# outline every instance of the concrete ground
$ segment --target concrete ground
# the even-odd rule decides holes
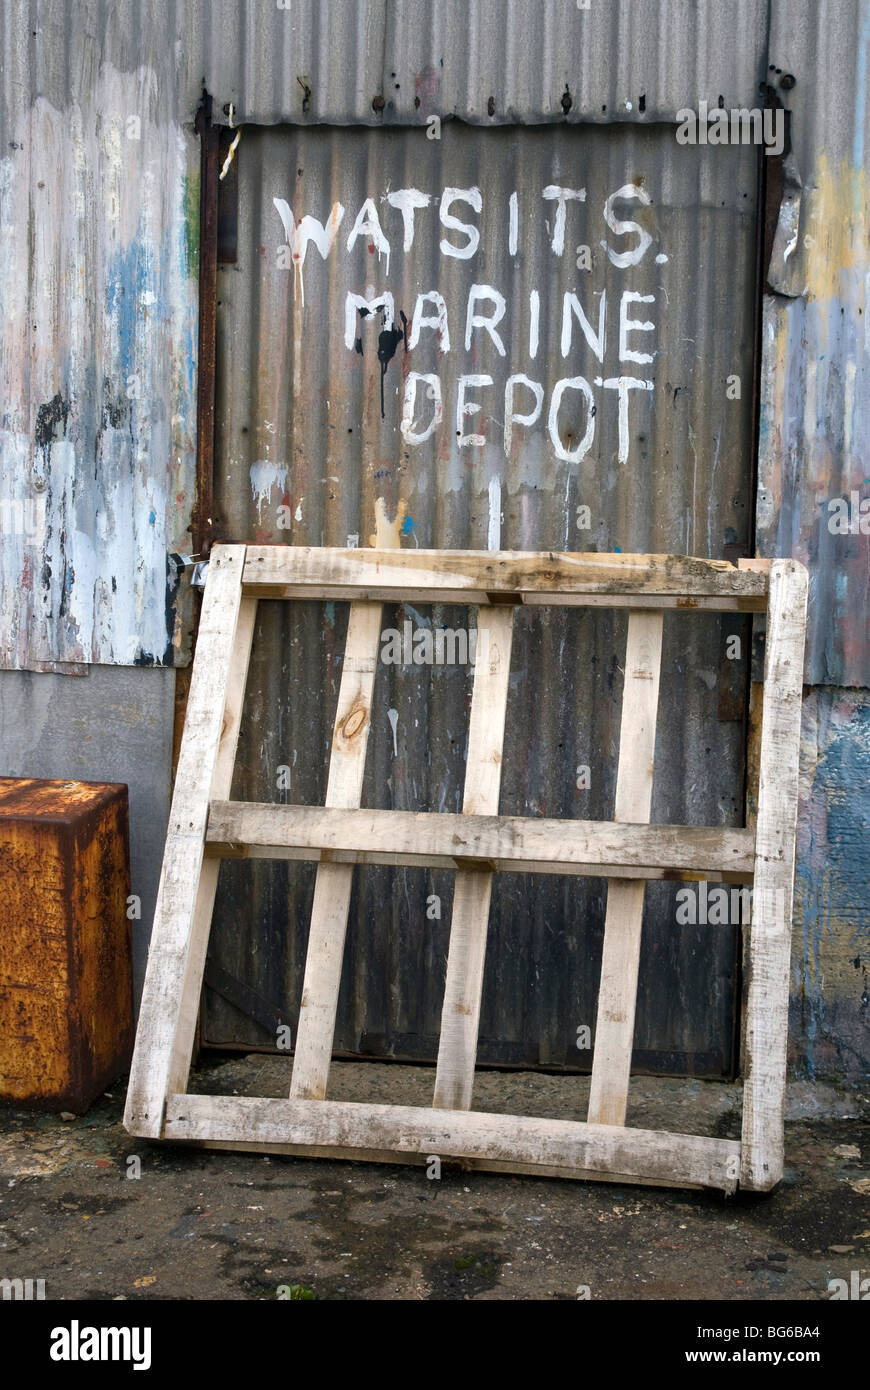
[[[426,1169],[221,1152],[149,1143],[127,1136],[121,1123],[124,1088],[120,1082],[83,1117],[71,1118],[0,1108],[0,1278],[43,1278],[47,1299],[185,1299],[456,1300],[474,1299],[575,1300],[585,1287],[592,1299],[828,1300],[828,1280],[870,1277],[870,1149],[868,1097],[800,1083],[789,1089],[785,1180],[772,1196],[731,1198],[672,1190],[464,1172],[444,1165],[440,1180],[426,1179]],[[736,1137],[739,1133],[740,1086],[639,1078],[632,1082],[631,1125]],[[475,1088],[475,1109],[567,1117],[584,1115],[589,1079],[481,1071]],[[430,1069],[385,1064],[335,1063],[330,1077],[330,1098],[430,1104],[433,1075]],[[290,1076],[287,1058],[254,1056],[211,1059],[197,1070],[190,1089],[219,1093],[286,1095]]]

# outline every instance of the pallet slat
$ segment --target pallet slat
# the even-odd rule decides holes
[[[625,606],[634,595],[656,600],[657,607],[765,610],[769,582],[766,574],[734,568],[729,562],[667,556],[538,552],[518,552],[347,550],[332,548],[249,546],[244,578],[246,589],[264,596],[378,599],[382,601],[453,602],[487,605],[498,602],[559,604],[601,599],[611,606]]]
[[[218,866],[209,867],[203,879],[201,873],[209,802],[214,792],[227,795],[234,761],[253,624],[254,600],[243,600],[241,583],[245,546],[216,547],[210,562],[172,803],[125,1111],[125,1125],[133,1134],[153,1138],[160,1137],[166,1094],[186,1085],[211,916],[209,893],[213,895]]]
[[[611,880],[608,889],[588,1117],[590,1123],[617,1125],[625,1124],[634,1030],[645,882]],[[649,821],[653,783],[653,770],[662,649],[663,613],[632,612],[629,618],[626,651],[620,741],[614,815],[616,821],[636,824]]]
[[[326,1093],[334,1032],[353,873],[351,865],[321,863],[317,871],[291,1080],[291,1097],[323,1099]],[[329,768],[325,807],[330,808],[358,808],[361,797],[383,608],[375,603],[352,603],[350,613]]]
[[[433,1104],[438,1108],[468,1110],[471,1102],[477,1046],[485,953],[493,874],[491,870],[475,871],[464,869],[456,872]],[[498,809],[513,630],[513,608],[479,609],[478,620],[478,658],[474,677],[462,815],[495,815]]]
[[[730,828],[632,825],[609,822],[358,809],[331,812],[319,807],[212,801],[207,834],[207,851],[226,857],[292,858],[339,862],[541,873],[656,878],[723,874],[732,882],[751,882],[755,859],[755,837],[752,831]]]
[[[733,1140],[586,1124],[582,1122],[442,1109],[327,1101],[287,1101],[259,1098],[172,1094],[167,1103],[166,1137],[214,1142],[236,1141],[258,1145],[288,1143],[376,1151],[381,1160],[392,1155],[398,1160],[410,1153],[463,1159],[486,1158],[502,1163],[508,1172],[517,1164],[556,1170],[604,1171],[613,1176],[660,1179],[733,1192],[739,1167],[740,1144]]]
[[[793,560],[773,560],[770,572],[771,593],[768,619],[763,694],[753,907],[749,947],[749,970],[744,1049],[744,1096],[741,1185],[750,1190],[768,1190],[780,1182],[783,1166],[783,1116],[787,1046],[792,899],[794,879],[799,754],[808,577],[805,568]]]

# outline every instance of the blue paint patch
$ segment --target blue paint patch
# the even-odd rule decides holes
[[[156,521],[156,514],[152,508],[149,514],[149,524],[154,525]]]
[[[411,517],[406,515],[400,533],[406,536],[410,535],[414,528],[414,523]]]
[[[857,693],[819,690],[810,699],[817,702],[817,757],[810,795],[800,809],[795,896],[795,924],[802,926],[802,941],[795,963],[802,1062],[810,1078],[830,1073],[833,1065],[839,1074],[857,1077],[870,1067],[867,1051],[868,975],[870,971],[870,906],[868,902],[866,846],[870,837],[870,704],[852,703]],[[832,950],[837,961],[847,954],[858,974],[856,986],[864,985],[863,996],[832,992],[830,980]]]
[[[149,258],[144,247],[135,238],[130,246],[116,253],[107,269],[106,286],[106,307],[108,315],[117,326],[118,352],[123,374],[125,378],[134,370],[137,323],[137,306],[147,287],[147,270]]]

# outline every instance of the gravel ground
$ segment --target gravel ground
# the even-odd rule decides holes
[[[443,1164],[440,1180],[428,1179],[424,1168],[221,1152],[135,1140],[121,1126],[124,1086],[120,1084],[78,1119],[0,1108],[0,1278],[44,1278],[47,1299],[190,1299],[453,1300],[476,1299],[575,1300],[585,1288],[592,1299],[828,1300],[830,1279],[870,1276],[870,1147],[867,1097],[802,1083],[789,1089],[785,1180],[773,1195],[725,1197],[672,1190],[476,1173]],[[740,1086],[637,1077],[632,1084],[631,1125],[727,1136],[739,1135]],[[589,1078],[481,1071],[475,1088],[475,1109],[582,1118]],[[383,1064],[334,1063],[329,1098],[430,1104],[433,1077],[430,1069]],[[190,1089],[220,1093],[287,1095],[288,1059],[253,1055],[213,1059],[196,1071]]]

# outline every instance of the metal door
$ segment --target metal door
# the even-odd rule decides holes
[[[234,163],[238,186],[237,261],[219,268],[217,313],[216,532],[222,539],[333,545],[675,552],[717,557],[746,554],[750,523],[757,154],[751,146],[681,147],[667,126],[473,127],[452,122],[439,130],[278,126],[245,128]],[[612,817],[626,619],[593,611],[517,613],[501,804],[502,814]],[[478,1060],[509,1065],[588,1068],[592,1053],[576,1046],[595,1017],[606,887],[602,881],[504,875],[494,881]],[[356,870],[335,1046],[345,1054],[435,1059],[450,917],[450,874],[374,867]],[[746,632],[715,615],[667,615],[652,820],[731,826],[742,823]],[[346,622],[343,606],[261,604],[233,796],[256,800],[322,804]],[[211,1044],[274,1048],[279,1022],[295,1028],[314,878],[310,864],[224,863],[207,970],[202,1037]],[[722,1075],[734,1070],[738,928],[677,922],[677,884],[647,887],[634,1067],[677,1074]],[[379,665],[363,804],[382,808],[460,810],[471,667]],[[385,627],[464,626],[464,609],[388,610]]]

